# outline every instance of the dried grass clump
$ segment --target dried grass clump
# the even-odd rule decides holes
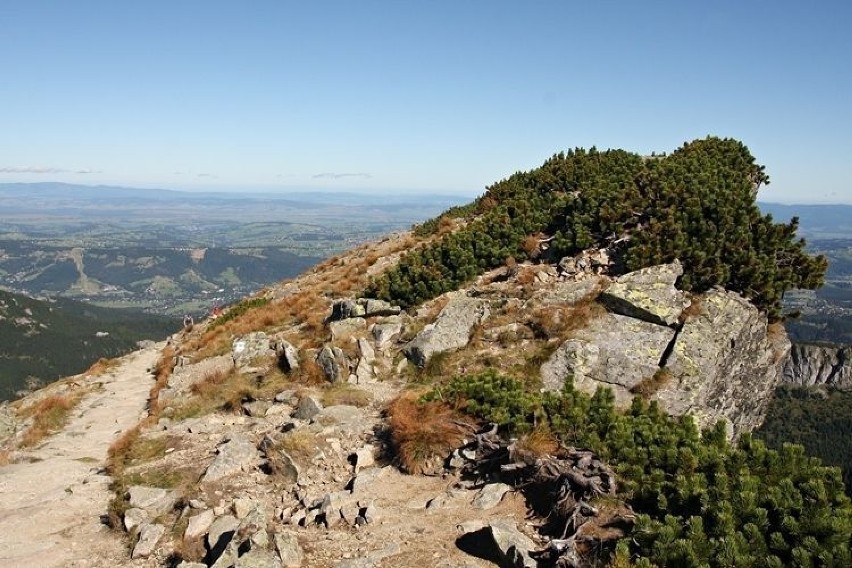
[[[83,373],[84,375],[99,376],[116,367],[120,364],[117,359],[100,358]]]
[[[301,464],[308,464],[314,457],[317,453],[320,446],[320,442],[314,434],[308,431],[298,429],[288,433],[275,445],[275,449],[285,451],[288,455]]]
[[[22,412],[22,417],[31,417],[34,421],[24,433],[21,440],[22,447],[31,447],[43,440],[46,436],[59,430],[66,424],[71,411],[82,399],[82,391],[64,395],[52,395],[40,401]]]
[[[176,362],[176,350],[171,346],[167,346],[162,350],[161,355],[156,364],[153,371],[155,382],[149,393],[148,402],[148,408],[149,416],[156,420],[162,409],[159,400],[159,395],[160,391],[168,386],[169,379],[173,372]]]
[[[631,388],[630,392],[641,396],[646,399],[651,397],[651,396],[671,382],[673,375],[667,368],[660,368],[650,377],[643,380]]]
[[[606,309],[595,301],[582,301],[581,302],[566,306],[554,306],[540,307],[534,310],[528,324],[538,339],[554,339],[567,340],[577,331],[586,327],[592,320],[605,314]]]
[[[679,319],[681,324],[692,320],[701,315],[703,309],[701,296],[697,294],[692,294],[689,296],[690,304],[682,312]]]
[[[535,457],[550,456],[555,455],[559,449],[559,443],[554,434],[547,427],[539,426],[531,432],[520,437],[515,444],[516,450],[526,455],[531,455]]]
[[[340,382],[332,385],[327,389],[322,392],[321,401],[324,406],[345,405],[349,405],[359,407],[364,407],[368,405],[370,401],[370,397],[367,392],[350,384]]]
[[[445,403],[436,401],[428,402],[420,402],[418,393],[407,391],[392,401],[387,411],[392,443],[401,466],[408,473],[417,474],[429,471],[442,462],[449,452],[460,445],[467,434],[474,428],[474,424]]]

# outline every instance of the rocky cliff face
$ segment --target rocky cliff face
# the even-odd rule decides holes
[[[782,375],[782,383],[799,386],[825,386],[843,389],[852,389],[852,347],[841,348],[802,344],[797,344],[792,347],[789,356],[785,359]]]
[[[644,269],[615,279],[601,295],[601,301],[610,310],[560,345],[540,370],[545,388],[558,389],[569,376],[581,390],[592,392],[600,386],[612,388],[618,404],[626,406],[637,394],[657,401],[672,415],[693,414],[701,426],[709,426],[720,420],[726,421],[735,436],[755,428],[762,422],[768,398],[780,377],[780,364],[790,347],[784,331],[770,334],[766,318],[752,305],[736,293],[715,289],[687,300],[674,284],[682,271],[678,263]]]

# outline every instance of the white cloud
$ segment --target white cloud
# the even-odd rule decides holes
[[[343,178],[356,178],[369,179],[373,176],[369,173],[343,173],[329,172],[325,172],[313,175],[313,178],[317,179],[322,178],[340,179]]]
[[[56,174],[63,173],[86,174],[93,174],[102,173],[102,171],[85,168],[75,170],[71,170],[53,167],[41,166],[12,166],[10,167],[0,167],[0,173],[27,174]]]

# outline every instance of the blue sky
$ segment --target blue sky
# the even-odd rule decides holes
[[[852,154],[852,2],[725,1],[713,2],[432,1],[250,2],[2,1],[0,13],[0,181],[58,181],[187,189],[267,189],[314,188],[478,194],[489,184],[518,170],[533,168],[555,152],[576,146],[619,147],[643,153],[672,150],[684,142],[710,134],[740,138],[766,167],[773,182],[759,197],[768,202],[852,202],[849,165]]]

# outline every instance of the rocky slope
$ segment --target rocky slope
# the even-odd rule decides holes
[[[363,279],[387,266],[411,243],[405,234],[363,247],[263,293],[270,301],[225,324],[205,323],[173,337],[164,351],[147,418],[110,464],[117,496],[112,514],[128,536],[126,566],[245,566],[487,566],[515,555],[523,565],[535,566],[527,552],[545,545],[536,528],[546,520],[527,516],[527,503],[509,487],[458,476],[462,456],[432,464],[429,476],[400,473],[387,442],[384,408],[409,382],[486,368],[540,375],[542,388],[558,390],[569,377],[582,390],[610,387],[622,406],[638,395],[657,401],[670,413],[692,413],[703,426],[725,419],[734,435],[749,430],[762,420],[767,394],[775,387],[788,344],[781,328],[767,326],[765,317],[737,294],[718,289],[699,295],[686,295],[674,286],[681,269],[677,262],[611,278],[606,251],[593,250],[555,264],[523,264],[489,271],[467,288],[444,295],[409,313],[384,302],[347,296]],[[12,465],[0,469],[11,480],[32,454],[14,448],[15,435],[5,442]],[[17,424],[18,439],[26,424]]]
[[[833,347],[804,344],[794,344],[789,356],[785,361],[782,374],[782,383],[800,386],[823,386],[844,389],[852,389],[852,347]]]

